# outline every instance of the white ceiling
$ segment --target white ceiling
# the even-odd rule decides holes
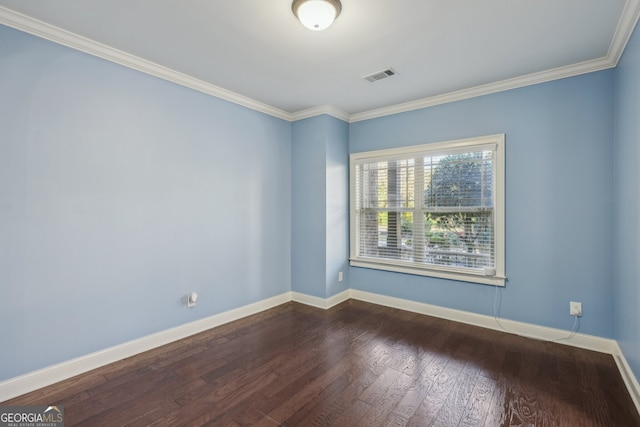
[[[54,33],[62,29],[194,78],[232,98],[237,94],[287,113],[294,113],[314,107],[327,106],[352,116],[395,105],[484,86],[501,87],[495,82],[516,81],[515,86],[614,66],[637,20],[640,0],[342,0],[342,13],[331,28],[322,32],[313,32],[303,27],[292,14],[290,0],[0,0],[0,22],[58,41]],[[366,82],[362,76],[393,66],[398,76],[372,83]]]

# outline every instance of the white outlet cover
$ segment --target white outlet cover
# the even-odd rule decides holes
[[[582,316],[582,304],[579,302],[570,302],[570,315],[577,316]]]
[[[198,294],[195,292],[191,292],[191,293],[187,295],[187,308],[191,308],[195,306],[197,302],[198,298]]]

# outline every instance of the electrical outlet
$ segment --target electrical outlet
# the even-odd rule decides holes
[[[339,272],[338,274],[338,278],[339,282],[342,282],[343,280],[343,272]]]
[[[574,301],[570,302],[570,315],[579,317],[582,316],[582,306],[581,302],[572,302]]]
[[[198,298],[198,294],[195,292],[191,292],[191,293],[187,295],[187,308],[192,308],[196,305]]]

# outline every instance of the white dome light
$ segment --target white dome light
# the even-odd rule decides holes
[[[341,11],[341,4],[339,0],[294,0],[292,7],[293,12],[306,28],[316,31],[320,31],[329,27],[339,15]]]

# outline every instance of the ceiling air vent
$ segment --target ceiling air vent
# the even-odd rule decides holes
[[[362,78],[370,82],[374,82],[383,79],[390,77],[395,75],[397,73],[391,68],[389,68],[382,71],[376,72],[365,76]]]

